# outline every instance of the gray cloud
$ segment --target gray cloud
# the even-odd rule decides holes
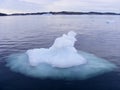
[[[13,12],[32,12],[47,11],[60,11],[64,10],[73,11],[101,11],[105,12],[103,11],[116,12],[120,12],[120,7],[119,3],[120,5],[120,0],[0,0],[0,11]]]

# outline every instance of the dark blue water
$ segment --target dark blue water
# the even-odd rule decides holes
[[[0,90],[27,90],[25,89],[34,90],[50,90],[48,89],[55,90],[107,90],[120,90],[120,58],[120,16],[93,16],[95,15],[87,16],[88,15],[80,16],[76,16],[78,15],[72,16],[51,16],[53,15],[47,16],[48,15],[44,16],[16,16],[0,17]],[[28,77],[19,73],[12,72],[9,68],[5,67],[6,61],[5,62],[6,59],[10,54],[24,52],[29,49],[36,48],[43,48],[41,47],[47,48],[51,46],[56,38],[60,36],[64,33],[66,33],[71,30],[76,32],[78,34],[77,36],[77,40],[78,40],[75,45],[75,46],[78,50],[82,50],[86,52],[92,53],[113,63],[117,65],[118,67],[117,69],[112,72],[106,73],[104,75],[100,75],[86,80],[74,80],[72,81],[64,80],[40,79],[36,78]]]

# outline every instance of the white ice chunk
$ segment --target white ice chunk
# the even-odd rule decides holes
[[[29,61],[32,66],[36,66],[42,63],[46,63],[51,65],[52,66],[56,67],[65,68],[74,66],[84,64],[88,61],[84,60],[86,59],[84,58],[79,54],[78,53],[74,46],[74,44],[76,40],[75,35],[76,37],[76,33],[72,31],[71,31],[66,35],[67,34],[63,34],[63,36],[56,39],[54,43],[51,47],[47,49],[43,48],[37,49],[33,49],[29,50],[26,52],[29,58]]]

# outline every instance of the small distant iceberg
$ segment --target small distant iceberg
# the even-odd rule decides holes
[[[71,31],[67,33],[69,34],[64,34],[56,39],[53,44],[50,48],[42,48],[32,49],[28,50],[24,53],[13,54],[8,57],[6,66],[10,68],[12,70],[16,72],[19,72],[26,75],[33,77],[43,78],[60,79],[78,79],[80,80],[85,79],[98,75],[108,72],[113,71],[116,67],[115,65],[108,61],[98,57],[92,54],[81,51],[76,49],[74,46],[76,40],[75,35],[76,37],[76,33],[72,31]]]

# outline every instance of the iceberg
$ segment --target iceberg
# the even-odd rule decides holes
[[[56,39],[51,47],[47,48],[42,48],[32,49],[28,50],[24,53],[13,54],[8,57],[6,66],[10,68],[12,70],[16,72],[19,72],[26,75],[33,77],[42,78],[61,79],[75,79],[80,80],[85,79],[98,75],[108,72],[113,71],[116,67],[115,65],[108,61],[104,59],[98,57],[92,54],[78,50],[76,50],[76,48],[74,46],[76,40],[75,35],[76,37],[76,33],[72,31],[71,31],[67,33],[69,34],[64,34]]]
[[[46,63],[52,65],[50,66],[61,68],[65,68],[74,66],[84,64],[87,62],[85,58],[84,58],[79,54],[78,53],[74,46],[74,44],[76,40],[75,38],[76,34],[75,32],[71,31],[67,34],[62,34],[64,35],[56,39],[54,43],[50,48],[46,49],[45,48],[35,49],[28,50],[26,53],[27,54],[29,58],[29,62],[32,66],[36,66],[42,63]]]

